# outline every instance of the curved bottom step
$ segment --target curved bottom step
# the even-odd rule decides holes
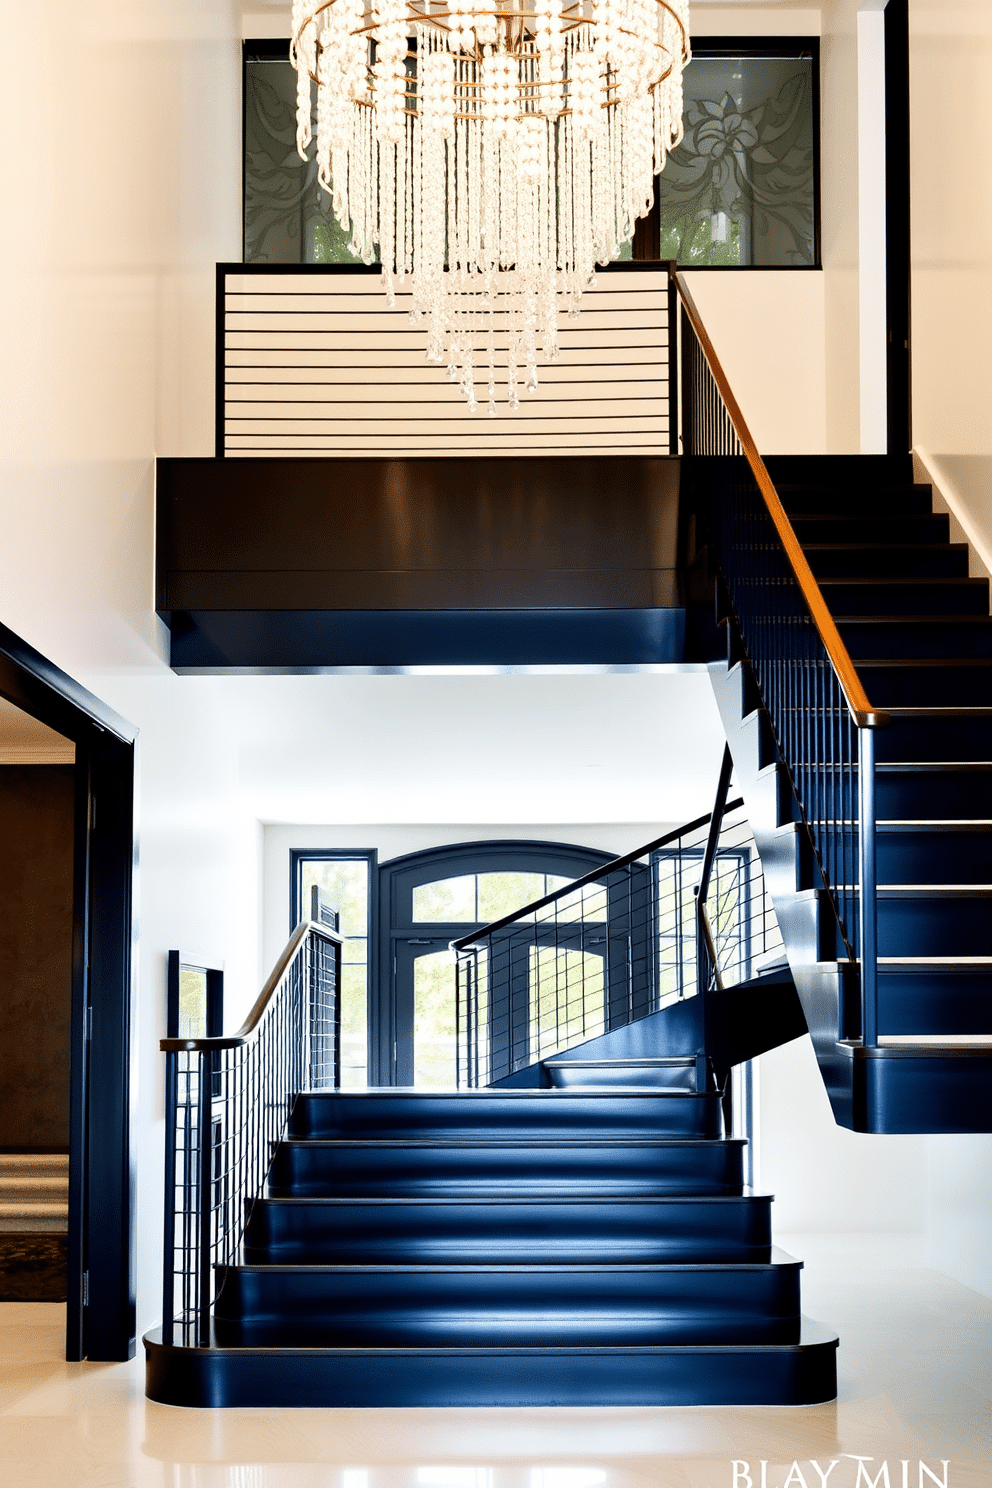
[[[200,1348],[162,1344],[160,1328],[145,1335],[147,1397],[159,1403],[192,1407],[308,1407],[375,1408],[748,1405],[808,1405],[835,1399],[837,1336],[818,1323],[804,1318],[798,1344],[606,1348],[414,1349]]]

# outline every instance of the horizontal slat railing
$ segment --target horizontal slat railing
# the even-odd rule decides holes
[[[877,1043],[877,891],[875,867],[874,729],[888,725],[889,714],[872,707],[736,400],[682,273],[674,277],[681,308],[681,429],[684,455],[717,457],[695,488],[702,507],[704,537],[717,561],[734,624],[749,661],[835,905],[847,953],[860,964],[862,1039],[866,1046]]]
[[[225,1267],[237,1259],[253,1201],[262,1193],[275,1143],[284,1132],[296,1094],[309,1089],[335,1088],[339,1084],[340,938],[335,927],[307,920],[298,925],[246,1020],[235,1035],[210,1038],[167,1038],[160,1043],[166,1057],[166,1159],[164,1237],[163,1342],[202,1347],[209,1344],[212,1306]]]
[[[496,332],[496,418],[487,417],[488,363],[481,357],[476,379],[477,411],[473,414],[444,366],[426,362],[426,324],[410,321],[410,294],[400,289],[390,307],[378,271],[356,266],[221,265],[218,269],[217,454],[229,456],[386,457],[571,454],[583,452],[664,455],[673,451],[674,360],[670,358],[673,295],[668,274],[661,264],[623,263],[598,271],[596,284],[583,295],[579,317],[560,319],[558,361],[538,364],[538,388],[530,394],[521,383],[516,413],[506,405],[506,340]]]

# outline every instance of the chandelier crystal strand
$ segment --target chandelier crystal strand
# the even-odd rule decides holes
[[[682,133],[682,72],[689,59],[687,0],[293,0],[291,58],[298,72],[297,147],[304,158],[314,135],[312,89],[316,88],[316,159],[319,182],[331,195],[335,217],[351,234],[351,250],[366,263],[380,260],[388,302],[394,305],[396,286],[410,287],[414,320],[426,320],[428,360],[445,363],[472,411],[477,407],[476,374],[484,375],[489,416],[496,414],[498,365],[506,355],[506,402],[518,407],[520,379],[536,390],[538,360],[554,361],[559,351],[558,314],[576,314],[583,291],[594,283],[595,265],[615,258],[653,201],[653,180]]]

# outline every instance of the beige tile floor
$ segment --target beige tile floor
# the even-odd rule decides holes
[[[804,1408],[402,1411],[187,1411],[151,1404],[142,1395],[142,1363],[68,1365],[61,1360],[62,1308],[52,1305],[0,1305],[0,1483],[3,1488],[388,1488],[748,1488],[734,1461],[750,1463],[753,1488],[761,1488],[759,1460],[766,1459],[764,1488],[823,1488],[811,1458],[827,1476],[826,1488],[859,1488],[859,1456],[874,1459],[864,1467],[882,1488],[932,1488],[932,1480],[919,1472],[920,1459],[950,1488],[988,1488],[992,1483],[992,1301],[914,1262],[905,1247],[805,1235],[786,1239],[788,1247],[805,1258],[805,1310],[840,1330],[840,1399],[828,1405]]]

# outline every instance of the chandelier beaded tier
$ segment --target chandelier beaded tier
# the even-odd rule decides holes
[[[538,358],[557,359],[559,310],[575,315],[582,292],[594,283],[595,265],[615,259],[653,202],[654,177],[682,135],[682,71],[689,59],[688,0],[293,0],[291,59],[298,72],[297,146],[304,159],[313,138],[313,91],[316,87],[316,156],[319,182],[331,195],[337,221],[352,234],[350,250],[367,264],[379,259],[390,306],[398,284],[410,289],[415,320],[427,319],[427,360],[444,362],[475,412],[477,378],[486,380],[489,415],[496,414],[497,360],[506,364],[506,401],[516,410],[520,381],[536,390]]]

